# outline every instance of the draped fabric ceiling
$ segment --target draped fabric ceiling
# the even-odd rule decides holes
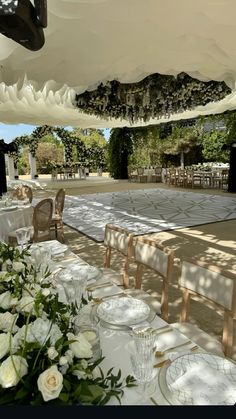
[[[97,128],[129,126],[129,121],[118,119],[101,119],[95,116],[86,114],[75,107],[75,95],[95,89],[99,84],[114,80],[124,83],[135,83],[154,73],[177,76],[181,71],[201,81],[224,81],[232,92],[219,102],[211,102],[204,106],[198,106],[193,110],[171,115],[170,119],[152,119],[147,122],[136,122],[134,126],[151,124],[215,113],[219,113],[236,108],[236,49],[235,45],[236,33],[236,0],[48,0],[48,27],[44,30],[45,44],[41,50],[35,52],[27,50],[12,40],[0,35],[0,123],[18,123],[78,126],[82,128],[91,127]]]

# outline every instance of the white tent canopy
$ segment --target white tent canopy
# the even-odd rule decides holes
[[[210,103],[190,111],[175,115],[171,119],[191,118],[202,114],[219,113],[236,108],[236,56],[235,52],[236,18],[236,0],[48,0],[48,26],[45,30],[45,44],[41,50],[34,52],[27,49],[0,34],[0,122],[78,126],[82,128],[91,127],[116,127],[130,125],[126,120],[105,120],[80,112],[74,105],[75,94],[94,89],[102,82],[117,80],[123,83],[137,82],[153,73],[176,75],[182,72],[203,81],[215,80],[224,81],[232,89],[232,93],[218,103]],[[167,121],[163,119],[151,119],[146,124],[154,124]],[[137,125],[146,125],[141,121]]]

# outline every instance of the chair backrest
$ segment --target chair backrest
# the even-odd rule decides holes
[[[31,204],[33,198],[33,194],[32,189],[30,186],[26,185],[19,185],[12,193],[12,197],[21,200],[28,199]]]
[[[190,299],[196,299],[204,302],[204,304],[218,312],[223,313],[224,317],[223,333],[222,340],[223,350],[226,356],[230,356],[231,354],[233,341],[233,320],[236,316],[236,275],[225,271],[216,266],[209,265],[204,262],[192,259],[185,259],[182,261],[181,274],[179,280],[179,284],[183,292],[183,297],[182,308],[180,317],[180,321],[184,322],[188,320]]]
[[[106,224],[105,228],[104,239],[104,246],[106,246],[106,249],[104,263],[104,267],[109,268],[111,261],[111,255],[112,249],[117,251],[122,254],[125,258],[124,264],[123,277],[124,286],[128,288],[129,282],[129,278],[128,269],[129,261],[132,256],[132,252],[133,250],[132,246],[133,240],[133,235],[128,229],[117,226],[110,224]]]
[[[136,288],[140,290],[142,280],[143,266],[150,268],[156,272],[162,279],[161,313],[162,318],[166,320],[168,319],[168,286],[171,279],[172,269],[173,269],[174,255],[173,251],[154,240],[148,238],[140,237],[136,237],[133,242],[133,255],[134,259],[137,264],[136,277]]]
[[[144,168],[139,167],[138,169],[137,167],[137,174],[139,175],[143,175],[144,173]]]
[[[162,167],[155,167],[154,169],[154,173],[157,175],[162,175]]]
[[[61,216],[63,212],[65,199],[65,189],[62,188],[58,190],[55,197],[55,214],[57,214]]]
[[[34,229],[33,242],[39,241],[40,237],[40,233],[44,232],[47,233],[48,231],[48,235],[50,238],[50,227],[52,219],[53,209],[53,200],[50,198],[46,198],[37,203],[35,207],[34,206],[33,219],[33,225]]]

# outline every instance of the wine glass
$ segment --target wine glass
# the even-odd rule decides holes
[[[20,228],[16,230],[16,234],[17,242],[20,248],[23,250],[26,245],[27,245],[28,241],[28,231],[24,228]]]

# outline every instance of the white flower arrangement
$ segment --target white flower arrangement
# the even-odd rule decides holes
[[[121,381],[121,371],[116,375],[112,374],[112,368],[105,376],[99,365],[103,357],[93,363],[88,361],[93,356],[91,345],[82,333],[74,334],[72,318],[78,313],[79,307],[75,304],[64,304],[58,300],[58,296],[50,281],[50,273],[47,269],[45,274],[39,273],[32,265],[30,254],[30,246],[21,251],[0,242],[0,257],[2,261],[0,268],[4,268],[0,276],[0,405],[41,405],[45,404],[70,405],[74,404],[91,405],[102,405],[107,403],[111,396],[115,396],[120,401],[124,388],[133,386],[134,379],[130,376],[126,377],[125,382]]]

